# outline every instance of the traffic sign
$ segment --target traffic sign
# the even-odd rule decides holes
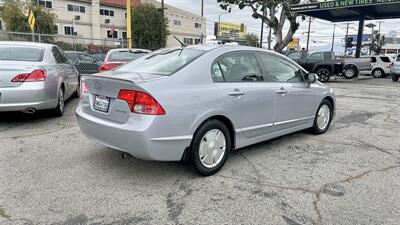
[[[33,33],[34,31],[34,29],[36,20],[34,16],[32,9],[29,14],[28,21],[30,27],[32,31]]]

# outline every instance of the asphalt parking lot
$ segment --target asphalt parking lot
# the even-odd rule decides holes
[[[337,114],[330,131],[320,137],[304,132],[295,133],[233,152],[223,170],[211,177],[200,177],[184,165],[177,163],[146,162],[132,158],[123,159],[119,153],[93,143],[81,134],[75,120],[74,110],[78,101],[75,99],[67,103],[65,116],[61,118],[50,118],[44,113],[29,115],[14,113],[0,113],[0,224],[45,224],[64,225],[87,224],[278,224],[288,225],[309,224],[400,224],[400,83],[394,83],[389,79],[374,79],[370,77],[363,77],[357,80],[339,80],[328,83],[337,93]]]

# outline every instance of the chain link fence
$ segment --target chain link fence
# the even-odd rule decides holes
[[[24,41],[31,42],[46,43],[53,44],[58,46],[65,51],[74,51],[83,52],[91,54],[97,54],[101,53],[106,54],[110,49],[117,48],[126,48],[128,44],[128,39],[121,38],[111,39],[113,38],[100,39],[84,38],[76,36],[60,35],[37,34],[29,33],[7,32],[0,32],[0,41]]]

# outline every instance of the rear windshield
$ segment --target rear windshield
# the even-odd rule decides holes
[[[400,62],[400,55],[398,56],[397,57],[396,61],[399,62]]]
[[[389,58],[390,57],[380,57],[381,60],[386,63],[390,63],[391,62]]]
[[[149,54],[145,52],[139,52],[131,51],[125,50],[127,51],[119,51],[111,52],[109,56],[108,57],[107,61],[112,62],[126,62],[135,60],[143,56],[144,55]]]
[[[44,56],[44,49],[42,48],[26,46],[16,46],[4,45],[0,45],[0,60],[15,61],[31,61],[33,62],[42,61]]]
[[[177,49],[164,49],[153,53],[149,55],[120,67],[117,71],[124,71],[135,72],[156,74],[165,75],[170,75],[187,65],[206,52],[205,50],[194,49],[182,48]]]

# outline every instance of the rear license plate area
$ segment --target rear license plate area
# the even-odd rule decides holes
[[[110,99],[110,98],[103,96],[95,96],[93,108],[98,111],[104,112],[108,112],[109,111]]]

